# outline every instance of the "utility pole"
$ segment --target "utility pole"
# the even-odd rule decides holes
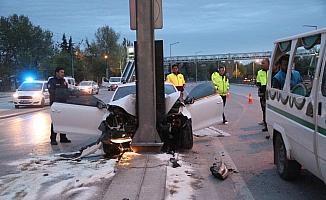
[[[196,54],[203,52],[201,51],[197,51],[196,53],[195,51],[196,59],[196,63],[195,74],[196,78],[195,76],[195,82],[197,82],[198,72],[198,56],[197,58],[198,55]]]
[[[171,58],[172,56],[172,52],[171,54],[172,50],[172,46],[180,43],[178,40],[177,42],[171,43],[170,42],[169,47],[170,61],[170,68],[172,65]]]

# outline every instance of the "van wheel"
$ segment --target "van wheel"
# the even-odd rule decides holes
[[[286,150],[282,137],[278,134],[276,137],[274,149],[274,152],[276,160],[277,169],[278,173],[282,179],[287,180],[292,180],[298,177],[300,173],[301,167],[301,166],[297,161],[293,160],[289,160],[287,159]]]
[[[19,109],[19,106],[17,105],[14,106],[16,107],[14,108]]]
[[[193,136],[192,127],[192,123],[191,119],[188,119],[185,123],[184,127],[182,127],[181,134],[181,148],[186,149],[192,149],[193,145]]]

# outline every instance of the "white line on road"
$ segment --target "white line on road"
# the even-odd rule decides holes
[[[223,131],[214,127],[210,127],[206,128],[203,129],[199,130],[198,130],[193,133],[196,136],[201,137],[206,136],[221,137],[225,137],[230,136],[230,134]]]

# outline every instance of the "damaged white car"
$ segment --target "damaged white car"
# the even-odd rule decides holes
[[[105,153],[110,154],[118,149],[112,145],[112,140],[116,138],[128,138],[132,139],[138,127],[136,112],[136,83],[130,83],[119,86],[115,92],[110,103],[106,104],[102,101],[94,96],[69,97],[66,103],[61,103],[55,102],[51,107],[51,116],[55,132],[67,134],[75,133],[80,134],[90,134],[99,135],[99,139],[96,143],[103,142],[103,149]],[[197,130],[222,122],[223,102],[221,97],[217,94],[210,81],[196,86],[191,90],[184,100],[180,100],[180,92],[171,84],[165,83],[164,87],[165,99],[165,115],[157,120],[157,130],[164,144],[163,150],[191,149],[193,145],[193,131]]]

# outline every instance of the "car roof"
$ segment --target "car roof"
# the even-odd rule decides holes
[[[47,81],[36,80],[33,80],[29,81],[25,81],[22,83],[47,83]]]

